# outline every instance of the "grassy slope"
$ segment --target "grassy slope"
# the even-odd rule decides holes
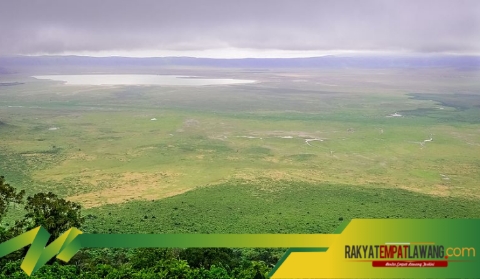
[[[340,223],[341,219],[369,218],[480,218],[480,204],[476,201],[454,198],[434,197],[397,189],[380,189],[323,184],[314,184],[301,182],[264,180],[256,183],[241,181],[231,182],[216,186],[201,188],[176,196],[157,201],[143,202],[136,201],[117,205],[110,205],[84,211],[88,216],[84,231],[102,233],[273,233],[331,233]]]
[[[255,183],[259,178],[285,179],[321,184],[350,185],[401,188],[437,196],[479,198],[480,112],[477,106],[479,95],[469,95],[467,99],[451,97],[451,92],[470,92],[478,88],[474,73],[415,71],[409,72],[336,72],[269,73],[247,78],[262,79],[261,84],[218,87],[183,88],[165,87],[118,87],[64,86],[54,83],[26,80],[25,84],[0,88],[0,120],[7,125],[0,126],[0,170],[12,184],[31,193],[49,190],[88,206],[137,200],[161,199],[200,186],[222,183],[236,179],[248,179]],[[305,144],[304,138],[325,138],[324,142],[311,142],[311,146]],[[412,92],[427,92],[424,99],[405,95]],[[384,116],[399,110],[406,117],[390,118]],[[418,144],[432,135],[435,139],[423,148]],[[293,78],[307,81],[294,83]],[[281,136],[294,136],[288,140]],[[60,129],[51,132],[52,126]]]

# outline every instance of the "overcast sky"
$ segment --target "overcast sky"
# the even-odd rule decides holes
[[[480,1],[423,1],[419,0],[407,1],[355,1],[249,0],[230,1],[226,0],[191,1],[175,0],[170,1],[158,0],[46,0],[42,1],[26,0],[0,0],[0,55],[25,54],[83,54],[103,56],[113,55],[136,56],[173,56],[230,57],[289,57],[344,53],[437,53],[480,54]]]

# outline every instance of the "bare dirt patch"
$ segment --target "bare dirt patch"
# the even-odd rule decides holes
[[[126,173],[104,177],[100,181],[108,180],[110,187],[105,188],[87,193],[69,197],[68,200],[80,203],[86,208],[96,207],[102,205],[120,203],[133,200],[154,200],[176,195],[183,193],[191,188],[181,187],[177,185],[177,178],[181,174],[161,172],[163,173]],[[89,183],[98,185],[99,177],[91,177]]]
[[[83,152],[75,152],[77,153],[72,153],[68,159],[66,160],[76,160],[89,161],[93,161],[97,159],[97,156],[93,155],[90,155]]]
[[[438,184],[438,185],[433,186],[433,188],[429,193],[432,195],[444,197],[447,197],[451,195],[451,191],[447,185],[442,185]]]
[[[232,178],[237,179],[248,181],[260,181],[263,179],[267,179],[275,181],[293,180],[298,181],[319,182],[324,180],[319,177],[320,176],[316,176],[312,170],[288,170],[283,171],[279,170],[266,170],[258,171],[253,169],[251,170],[247,170],[234,174]]]
[[[436,185],[420,187],[416,186],[409,186],[403,185],[399,187],[399,188],[412,192],[434,196],[439,197],[456,197],[461,196],[463,197],[464,195],[459,194],[458,191],[451,191],[453,190],[450,186],[446,185],[436,184]]]

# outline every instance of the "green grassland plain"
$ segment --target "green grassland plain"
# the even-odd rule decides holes
[[[92,232],[279,232],[331,232],[340,220],[354,218],[480,218],[480,80],[477,72],[445,69],[397,70],[270,70],[251,72],[246,70],[174,69],[163,73],[190,74],[198,76],[255,79],[254,84],[191,87],[175,86],[68,86],[59,82],[39,80],[23,75],[2,76],[0,90],[0,168],[7,181],[30,194],[41,191],[51,191],[70,200],[81,203],[88,218],[85,230]],[[387,117],[398,112],[402,117]]]

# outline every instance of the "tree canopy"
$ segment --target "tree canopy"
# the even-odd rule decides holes
[[[38,193],[31,197],[28,197],[26,202],[25,209],[27,212],[23,220],[17,222],[16,227],[21,227],[21,229],[27,231],[38,226],[44,227],[51,235],[51,240],[58,238],[62,234],[69,229],[73,227],[80,229],[84,221],[84,219],[81,214],[81,208],[80,204],[68,201],[51,192],[46,193]]]
[[[10,205],[13,203],[21,203],[25,194],[25,190],[19,191],[18,191],[13,187],[6,183],[5,180],[4,176],[0,176],[0,223],[6,214]]]

